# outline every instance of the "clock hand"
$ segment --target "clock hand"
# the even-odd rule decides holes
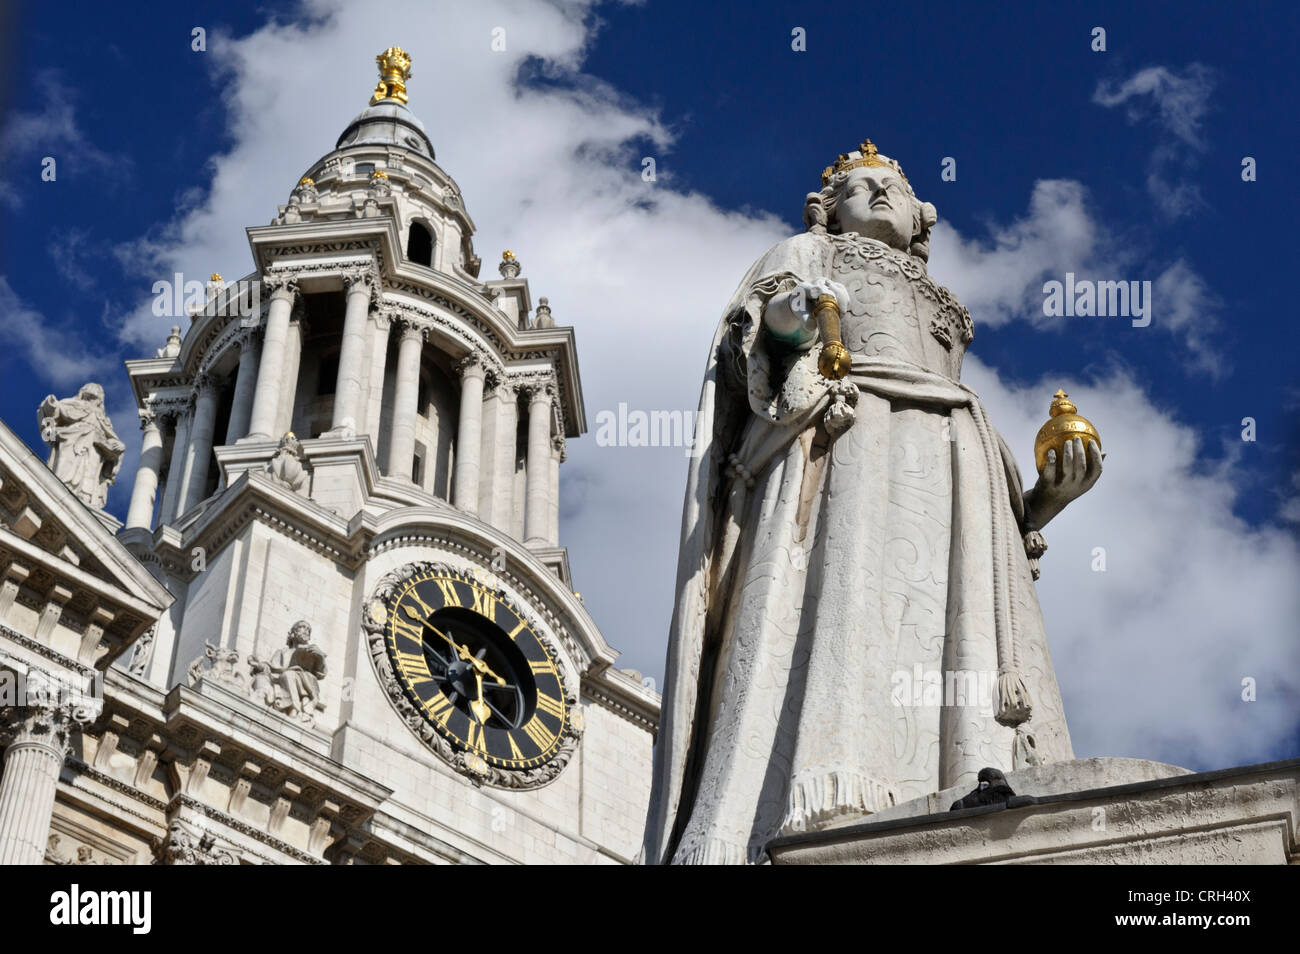
[[[492,713],[489,706],[485,702],[483,698],[483,677],[481,673],[476,672],[475,675],[478,692],[478,697],[470,702],[470,708],[476,718],[481,724],[485,724]]]
[[[505,680],[498,675],[482,660],[470,653],[466,647],[459,644],[452,638],[433,625],[429,619],[419,614],[408,604],[404,604],[403,608],[409,617],[431,630],[448,643],[457,651],[461,658],[472,665],[477,674],[487,675],[499,685],[505,685]]]

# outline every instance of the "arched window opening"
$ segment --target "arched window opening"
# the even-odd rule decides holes
[[[419,222],[413,222],[409,229],[408,236],[407,259],[415,263],[428,267],[432,267],[433,248],[433,236],[429,229]]]

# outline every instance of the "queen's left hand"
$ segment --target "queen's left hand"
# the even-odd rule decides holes
[[[1055,450],[1049,450],[1043,472],[1029,495],[1034,525],[1040,529],[1067,505],[1094,486],[1102,472],[1103,456],[1098,444],[1090,439],[1085,450],[1082,438],[1076,437],[1064,445],[1059,463]]]

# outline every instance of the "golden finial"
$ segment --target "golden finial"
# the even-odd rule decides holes
[[[834,164],[825,168],[820,176],[823,186],[828,184],[833,175],[860,167],[879,167],[888,169],[896,173],[906,182],[908,181],[899,164],[894,160],[881,157],[876,147],[870,139],[866,139],[858,146],[858,155],[840,154]]]
[[[376,169],[371,172],[370,179],[387,179],[388,177],[387,173],[380,169]]]
[[[509,261],[514,260],[516,257],[512,250],[507,249],[503,251],[502,256],[504,260]]]
[[[311,177],[305,176],[299,180],[299,186],[304,187],[314,187],[315,185],[314,181]]]
[[[1035,442],[1035,464],[1040,475],[1046,467],[1048,451],[1054,450],[1059,464],[1065,444],[1077,437],[1086,445],[1089,441],[1095,441],[1100,450],[1101,446],[1099,434],[1091,422],[1077,414],[1077,407],[1062,389],[1057,389],[1049,408],[1049,419],[1038,432]]]
[[[408,101],[404,82],[410,77],[411,58],[401,47],[389,47],[376,57],[381,76],[370,101],[370,105],[375,105],[385,100],[394,100],[404,106]]]
[[[211,274],[209,281],[212,282],[221,282],[225,280],[222,275],[215,272]]]

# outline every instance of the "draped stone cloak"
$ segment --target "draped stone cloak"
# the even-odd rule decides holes
[[[736,863],[761,861],[768,840],[961,784],[974,785],[980,767],[1004,769],[1073,757],[1024,543],[1024,500],[1017,466],[974,393],[959,382],[963,354],[972,337],[969,313],[912,256],[862,236],[807,233],[775,245],[748,273],[724,313],[707,363],[685,500],[677,582],[644,858],[647,863]],[[777,292],[823,276],[843,283],[851,297],[840,334],[853,359],[849,376],[834,384],[817,373],[818,341],[802,350],[781,349],[763,330],[762,309]],[[976,699],[968,681],[991,676],[1022,686],[1032,703],[1032,719],[1017,726],[995,719],[996,700]],[[946,681],[955,672],[958,696],[922,698],[917,678]],[[853,424],[838,434],[833,418],[850,416]]]

